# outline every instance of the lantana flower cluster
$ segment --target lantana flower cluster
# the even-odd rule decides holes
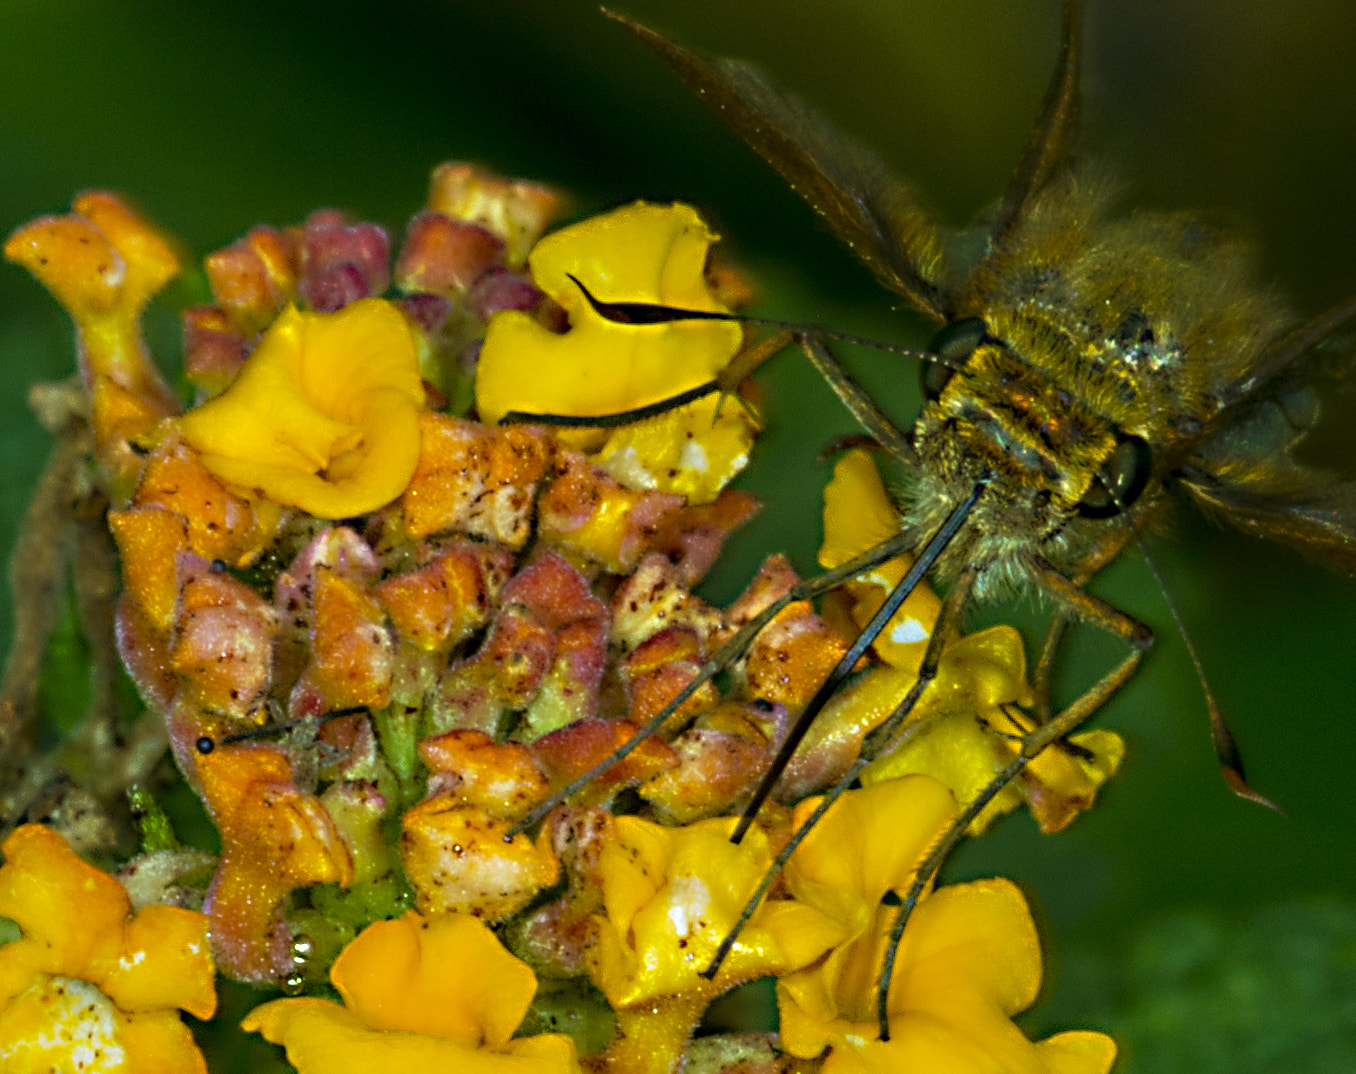
[[[709,318],[625,324],[591,298],[724,314],[749,297],[741,276],[709,261],[716,237],[690,207],[637,203],[546,233],[561,205],[553,191],[450,163],[435,170],[429,198],[394,253],[384,228],[324,210],[294,228],[259,227],[204,262],[212,302],[183,313],[188,407],[153,364],[139,325],[146,304],[180,269],[173,245],[118,197],[97,192],[12,234],[5,253],[35,274],[70,312],[78,333],[83,407],[75,405],[122,579],[109,614],[118,653],[145,706],[138,758],[166,748],[220,835],[215,855],[147,837],[117,881],[83,863],[50,828],[21,826],[4,846],[0,906],[21,936],[0,948],[0,1058],[17,1069],[205,1070],[174,1009],[212,1016],[211,973],[285,993],[254,1008],[243,1027],[282,1045],[297,1070],[707,1070],[1107,1071],[1115,1054],[1109,1037],[1083,1031],[1030,1043],[1010,1020],[1036,998],[1042,963],[1030,913],[1017,887],[1001,879],[932,891],[909,920],[890,992],[890,1040],[878,1040],[874,975],[894,912],[881,899],[904,888],[966,803],[1010,760],[1032,699],[1019,636],[1003,627],[951,640],[905,747],[877,760],[802,844],[713,977],[703,973],[776,854],[912,686],[938,611],[931,592],[914,593],[817,723],[744,840],[730,842],[734,820],[791,724],[908,564],[888,562],[824,604],[789,603],[717,681],[706,666],[715,651],[800,579],[775,555],[728,609],[692,592],[756,503],[727,484],[747,462],[758,425],[725,372],[749,342],[739,322]],[[1047,831],[1067,825],[1118,765],[1120,740],[1095,731],[1037,759],[970,829],[1025,801]],[[823,566],[839,566],[890,533],[893,511],[870,457],[855,451],[842,459],[826,496]],[[781,1031],[693,1036],[712,999],[756,978],[776,978]],[[665,713],[663,728],[524,831],[517,824]],[[605,420],[704,386],[722,389],[638,421]],[[79,1067],[77,1056],[97,1038],[101,1066]]]

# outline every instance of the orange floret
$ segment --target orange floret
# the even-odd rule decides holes
[[[550,445],[540,431],[516,426],[492,431],[474,423],[425,411],[420,417],[422,444],[418,463],[400,502],[407,532],[416,539],[443,532],[460,532],[492,540],[514,549],[523,547],[530,535],[536,484],[545,474],[550,462]]]
[[[228,315],[236,328],[247,336],[262,331],[295,295],[297,283],[296,262],[299,256],[295,235],[289,236],[269,226],[257,226],[232,245],[206,256],[204,266],[215,303]]]
[[[196,557],[182,557],[179,562],[180,597],[169,654],[171,668],[180,681],[182,691],[197,707],[216,715],[239,719],[258,707],[270,683],[273,669],[273,642],[278,620],[273,609],[249,588]]]
[[[222,839],[221,859],[204,907],[211,921],[213,945],[223,971],[238,980],[277,986],[293,969],[290,933],[282,916],[286,900],[293,888],[325,883],[350,884],[354,865],[335,825],[319,798],[300,791],[293,782],[293,765],[282,749],[269,745],[222,746],[198,760],[203,798]]]
[[[499,593],[512,570],[513,560],[510,550],[497,546],[458,540],[444,548],[421,567],[389,577],[372,589],[372,594],[386,612],[401,639],[428,653],[452,648],[486,624],[498,600]]]
[[[505,242],[505,262],[512,268],[520,268],[545,229],[561,210],[563,199],[558,192],[542,184],[502,179],[471,165],[449,162],[438,166],[432,173],[427,208],[453,219],[478,225]]]
[[[304,674],[333,709],[360,705],[375,710],[388,705],[395,668],[394,646],[381,608],[361,584],[328,567],[320,566],[315,570],[313,600],[314,606],[310,636],[311,661]]]
[[[78,336],[81,374],[92,405],[92,422],[97,450],[115,481],[115,500],[125,496],[141,464],[128,443],[148,432],[161,418],[178,412],[180,404],[155,367],[141,335],[140,317],[150,298],[179,273],[179,261],[167,240],[117,196],[102,191],[80,194],[70,215],[39,218],[9,236],[4,255],[27,268],[48,288],[73,318]]]
[[[560,868],[545,834],[535,843],[524,834],[505,841],[509,825],[540,802],[548,790],[547,782],[527,748],[515,743],[498,744],[481,732],[459,731],[422,741],[419,750],[430,770],[430,795],[404,815],[400,845],[405,871],[415,889],[417,906],[424,913],[457,911],[493,921],[519,910],[541,889],[555,882]]]
[[[559,451],[550,481],[541,498],[539,528],[542,538],[600,565],[609,572],[623,574],[634,568],[656,537],[684,507],[683,497],[672,493],[638,492],[624,487],[575,451]]]

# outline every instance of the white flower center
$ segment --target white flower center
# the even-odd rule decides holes
[[[126,1056],[118,1036],[118,1011],[105,994],[87,981],[65,977],[42,975],[8,1004],[0,1014],[0,1069],[9,1069],[12,1062],[19,1069],[47,1069],[74,1072],[78,1074],[113,1074],[127,1071]]]
[[[890,632],[890,638],[894,643],[903,644],[928,640],[929,634],[927,629],[918,619],[910,617],[894,625]]]

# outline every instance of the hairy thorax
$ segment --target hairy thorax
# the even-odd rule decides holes
[[[970,336],[945,368],[924,377],[928,399],[911,435],[917,465],[906,505],[907,524],[923,541],[981,480],[987,489],[938,567],[945,578],[967,565],[977,571],[976,596],[1002,596],[1030,580],[1037,556],[1070,576],[1093,550],[1124,542],[1132,531],[1167,504],[1164,483],[1191,452],[1202,450],[1201,435],[1220,411],[1220,387],[1236,380],[1287,318],[1279,301],[1252,285],[1240,248],[1186,216],[1142,213],[1117,223],[1101,220],[1105,191],[1072,175],[1040,200],[1004,248],[983,259],[959,291],[948,332],[970,324]]]

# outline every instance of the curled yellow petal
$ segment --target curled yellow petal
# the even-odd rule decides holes
[[[399,919],[374,923],[338,957],[330,974],[347,1007],[371,1027],[450,1038],[471,1047],[503,1047],[524,1017],[536,988],[535,975],[527,965],[511,955],[483,922],[464,914],[444,914],[428,919],[409,912]],[[446,972],[455,965],[460,972]]]
[[[199,452],[208,470],[231,485],[258,490],[273,502],[299,507],[318,517],[336,519],[366,514],[394,500],[407,486],[418,461],[423,393],[413,335],[402,314],[388,302],[372,298],[357,301],[332,314],[304,313],[290,307],[278,316],[227,391],[176,419],[183,437]]]
[[[509,411],[563,415],[596,415],[620,412],[660,401],[714,379],[741,346],[743,331],[737,324],[718,321],[686,321],[644,325],[615,323],[596,313],[571,275],[601,301],[657,303],[692,310],[727,312],[710,294],[703,275],[708,250],[717,238],[689,206],[636,203],[553,233],[537,244],[528,260],[535,283],[566,310],[572,328],[563,334],[554,333],[527,314],[509,310],[493,317],[482,349],[476,383],[478,412],[487,423],[496,423]]]
[[[1053,1036],[1037,1044],[1037,1049],[1050,1074],[1095,1074],[1110,1070],[1117,1055],[1116,1042],[1106,1034],[1092,1031],[1068,1031]]]
[[[879,1064],[874,1069],[921,1069],[943,1071],[1018,1071],[1031,1074],[1106,1074],[1117,1052],[1113,1040],[1101,1034],[1081,1033],[1067,1041],[1031,1042],[1010,1019],[1035,1001],[1043,972],[1039,941],[1025,898],[1011,881],[994,879],[947,887],[926,898],[903,936],[890,997],[891,1042],[841,1040],[839,1048],[853,1047]],[[863,994],[857,1012],[862,1021],[869,1019],[875,996]]]
[[[531,969],[508,952],[484,924],[466,915],[450,914],[427,919],[411,913],[399,919],[371,924],[343,951],[330,974],[346,1005],[311,997],[277,1000],[255,1008],[241,1026],[286,1047],[289,1060],[303,1074],[362,1074],[375,1069],[419,1071],[452,1070],[474,1074],[577,1074],[578,1065],[571,1039],[557,1034],[512,1038],[536,990],[536,979]]]
[[[189,1028],[173,1010],[158,1010],[150,1013],[129,1016],[120,1031],[120,1039],[124,1045],[128,1059],[128,1069],[140,1074],[209,1074],[207,1064]]]

